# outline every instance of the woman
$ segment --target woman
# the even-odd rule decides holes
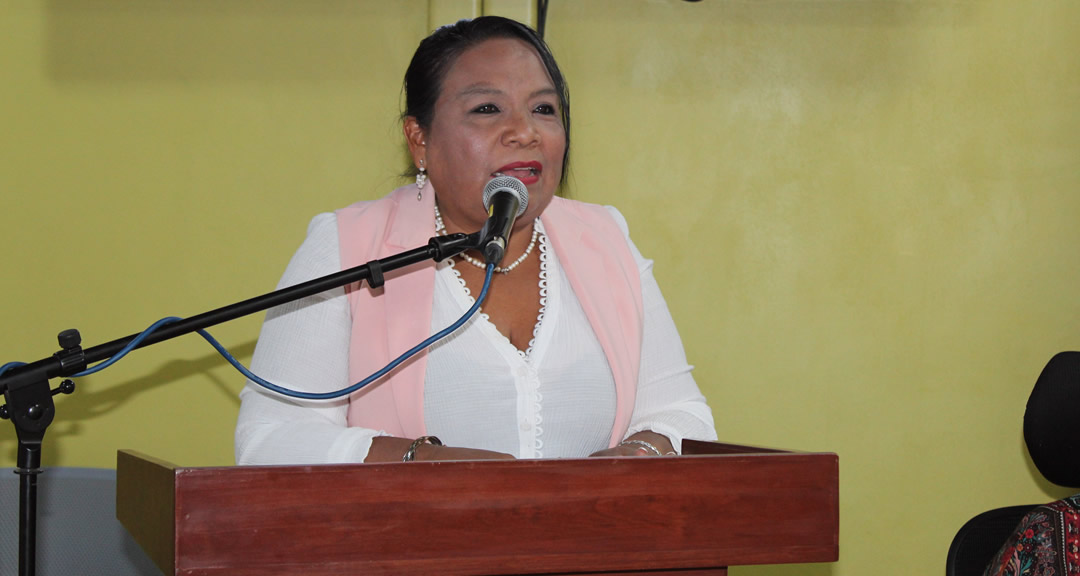
[[[346,400],[330,403],[308,403],[277,397],[250,383],[243,391],[236,437],[237,463],[307,463],[678,454],[683,438],[715,439],[711,414],[694,382],[675,328],[651,273],[651,266],[630,243],[623,218],[614,210],[555,197],[565,172],[569,146],[569,101],[561,73],[544,42],[529,28],[506,18],[482,17],[439,29],[421,43],[406,73],[404,133],[417,173],[416,185],[400,188],[381,200],[360,203],[313,219],[306,239],[290,264],[279,286],[291,285],[425,244],[431,235],[478,231],[488,218],[480,198],[484,185],[497,174],[515,176],[529,188],[529,207],[516,221],[501,268],[497,270],[482,310],[461,329]],[[384,288],[355,287],[326,293],[269,312],[252,362],[255,373],[287,387],[314,392],[338,390],[364,378],[416,343],[459,318],[471,306],[485,279],[476,253],[442,262],[417,265],[387,275]]]

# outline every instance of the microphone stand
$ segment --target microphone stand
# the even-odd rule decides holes
[[[55,408],[52,397],[59,393],[70,394],[76,389],[72,380],[64,380],[57,389],[50,389],[49,379],[74,376],[93,363],[111,358],[140,334],[135,334],[86,349],[81,348],[81,337],[77,330],[66,330],[58,336],[61,349],[50,357],[10,369],[0,377],[0,390],[8,403],[0,408],[0,418],[12,420],[18,439],[16,474],[20,475],[19,546],[19,576],[34,576],[36,567],[37,478],[41,471],[41,446],[46,430],[54,418]],[[331,289],[366,280],[373,289],[384,284],[384,273],[430,259],[440,261],[470,249],[479,248],[480,232],[469,235],[461,233],[432,237],[425,246],[223,307],[160,327],[134,347],[140,348],[187,334]]]

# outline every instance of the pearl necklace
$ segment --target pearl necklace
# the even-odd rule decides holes
[[[509,265],[505,267],[495,267],[493,271],[505,274],[508,273],[526,260],[533,250],[539,237],[539,233],[535,219],[530,242],[522,255]],[[436,228],[436,232],[440,235],[445,235],[446,231],[438,206],[435,204],[434,211]],[[462,252],[456,255],[465,261],[481,269],[486,269],[486,264]]]

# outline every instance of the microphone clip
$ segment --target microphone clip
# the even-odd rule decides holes
[[[428,248],[432,258],[437,261],[441,261],[455,256],[467,250],[478,249],[482,246],[482,232],[476,232],[471,234],[457,233],[433,237],[428,240]]]

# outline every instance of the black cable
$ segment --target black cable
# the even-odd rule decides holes
[[[537,32],[541,39],[543,39],[545,34],[547,10],[548,6],[548,0],[537,0],[537,10],[538,14],[537,21]]]

